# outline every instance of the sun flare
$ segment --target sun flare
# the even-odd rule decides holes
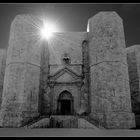
[[[47,40],[51,37],[52,37],[54,32],[57,32],[57,28],[56,27],[53,23],[46,21],[44,21],[43,24],[43,26],[40,30],[41,36],[43,39],[47,39]]]

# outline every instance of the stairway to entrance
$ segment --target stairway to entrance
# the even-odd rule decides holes
[[[32,121],[34,122],[27,125],[23,127],[26,128],[66,128],[77,129],[75,128],[80,129],[94,129],[98,130],[103,128],[99,127],[92,122],[92,123],[87,120],[83,118],[79,118],[78,116],[66,115],[53,115],[49,117],[44,118],[46,117],[43,117],[35,121]]]
[[[51,128],[78,128],[78,117],[77,116],[65,115],[54,115],[50,117],[50,124]]]

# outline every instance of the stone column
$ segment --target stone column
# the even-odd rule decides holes
[[[122,19],[114,12],[101,12],[89,19],[88,27],[89,29],[89,44],[90,66],[90,78],[91,106],[91,117],[100,122],[104,127],[117,129],[131,128],[135,127],[135,123],[134,114],[132,113],[131,102],[129,82],[128,69],[126,57],[125,46],[125,42],[123,26]]]
[[[40,68],[40,62],[41,56],[40,58],[41,47],[39,43],[38,42],[39,39],[37,35],[38,31],[33,24],[38,24],[39,20],[35,17],[28,15],[18,15],[14,20],[11,25],[9,44],[9,45],[7,53],[6,68],[4,81],[4,85],[0,115],[0,126],[5,127],[20,127],[33,118],[38,116],[39,115],[38,110],[38,102],[39,90]]]

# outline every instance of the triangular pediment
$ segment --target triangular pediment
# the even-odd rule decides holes
[[[57,81],[55,82],[72,82],[76,80],[76,78],[75,78],[70,74],[66,72],[55,80]]]
[[[67,68],[63,68],[65,69],[62,69],[59,71],[54,75],[50,77],[51,82],[52,81],[59,82],[73,82],[81,80],[81,76],[78,75],[69,69]]]

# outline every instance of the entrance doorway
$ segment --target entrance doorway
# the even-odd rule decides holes
[[[67,115],[71,114],[71,101],[69,100],[63,100],[59,101],[61,102],[61,114],[63,115]]]
[[[66,91],[64,91],[59,95],[58,102],[58,114],[63,115],[72,115],[73,113],[73,98],[70,92]]]

